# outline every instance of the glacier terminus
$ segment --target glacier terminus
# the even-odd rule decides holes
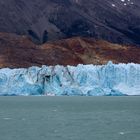
[[[83,65],[81,64],[77,66],[66,66],[66,67],[58,65],[56,66],[47,66],[43,65],[42,67],[32,67],[28,68],[12,69],[6,68],[0,69],[0,95],[8,96],[17,95],[26,96],[30,95],[34,95],[41,96],[39,95],[58,96],[112,96],[135,95],[140,95],[140,64],[128,63],[130,64],[113,64],[112,62],[108,62],[108,64],[104,65]]]

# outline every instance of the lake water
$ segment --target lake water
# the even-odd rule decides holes
[[[0,97],[0,140],[140,140],[140,96],[131,97],[127,97]]]

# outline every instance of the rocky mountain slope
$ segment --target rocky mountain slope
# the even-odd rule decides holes
[[[91,38],[78,37],[62,40],[51,42],[46,43],[42,45],[37,45],[32,42],[28,37],[24,36],[20,36],[15,34],[5,33],[0,33],[0,68],[5,67],[15,68],[24,67],[36,66],[47,65],[75,65],[83,63],[84,64],[105,64],[110,60],[114,62],[115,63],[123,62],[124,63],[132,62],[136,63],[140,63],[140,47],[126,46],[114,44],[108,42],[103,40],[98,40]]]
[[[72,37],[75,36],[89,37],[93,37],[98,39],[102,39],[121,44],[121,43],[135,45],[140,45],[140,1],[138,0],[78,0],[28,0],[30,1],[24,0],[0,0],[0,32],[15,33],[19,35],[26,35],[32,38],[33,41],[41,44],[47,41],[49,41]]]

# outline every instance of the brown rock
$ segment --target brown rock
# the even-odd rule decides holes
[[[50,65],[76,65],[81,63],[86,64],[104,64],[111,60],[115,63],[128,63],[132,62],[136,63],[140,63],[140,48],[138,47],[130,46],[126,46],[115,44],[113,44],[103,40],[96,40],[92,38],[83,38],[77,37],[58,41],[54,42],[50,42],[42,45],[37,45],[35,44],[29,39],[25,36],[19,36],[14,34],[4,33],[0,33],[0,67],[8,67],[12,68],[27,67],[33,66]]]

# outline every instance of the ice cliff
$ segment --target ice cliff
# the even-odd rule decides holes
[[[65,66],[42,66],[41,68],[37,67],[31,67],[27,69],[11,69],[7,68],[3,69],[0,69],[0,95],[50,95],[55,96],[53,95],[59,96],[64,95],[71,96],[75,95],[80,96],[102,96],[106,95],[110,96],[117,95],[140,95],[140,64],[132,64],[134,63],[126,64],[113,64],[110,62],[106,65],[97,66],[95,65],[78,65],[77,67],[71,66],[63,67]]]

